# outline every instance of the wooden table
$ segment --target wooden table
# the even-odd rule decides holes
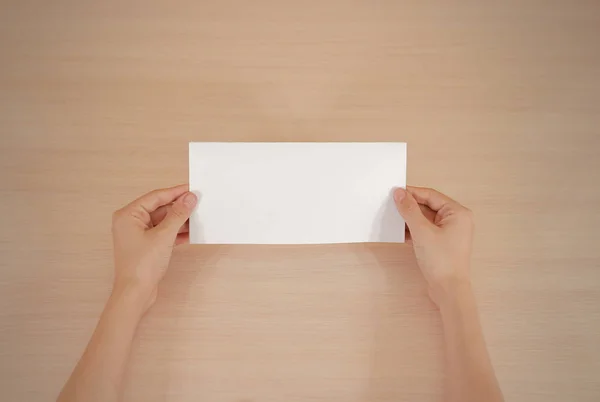
[[[507,401],[598,401],[600,397],[600,45],[600,3],[596,1],[508,1],[504,2],[364,1],[39,1],[4,1],[0,13],[0,150],[2,224],[0,232],[0,398],[4,401],[49,401],[57,394],[87,343],[110,289],[112,277],[110,212],[145,191],[187,181],[187,141],[406,141],[409,145],[409,183],[439,188],[475,210],[478,228],[472,273],[487,339]],[[157,303],[140,326],[127,378],[126,401],[288,402],[299,401],[440,401],[443,379],[441,326],[409,247],[384,245],[342,245],[338,246],[188,246],[178,249]]]

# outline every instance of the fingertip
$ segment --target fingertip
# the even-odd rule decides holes
[[[396,188],[394,191],[394,200],[397,202],[401,202],[406,196],[406,190],[402,188]]]
[[[183,197],[182,201],[186,207],[190,209],[194,207],[196,207],[195,206],[197,202],[197,197],[194,193],[190,192],[187,192]]]

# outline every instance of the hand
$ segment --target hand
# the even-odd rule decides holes
[[[405,220],[410,232],[418,264],[429,285],[429,294],[432,299],[439,307],[444,298],[452,294],[460,284],[469,284],[469,274],[474,226],[472,212],[457,202],[433,189],[414,187],[409,186],[406,190],[399,188],[395,190],[394,197],[397,208],[399,212]]]
[[[112,227],[114,247],[115,269],[114,289],[121,290],[125,288],[134,290],[139,297],[145,311],[153,304],[156,298],[158,284],[163,277],[168,267],[174,246],[189,241],[188,219],[197,201],[196,195],[188,191],[188,185],[181,185],[171,188],[156,190],[142,196],[114,213]]]

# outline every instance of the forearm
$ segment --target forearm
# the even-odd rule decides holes
[[[119,401],[122,381],[136,328],[143,313],[143,305],[137,292],[129,288],[115,288],[103,312],[92,337],[82,357],[58,398],[58,402],[93,401],[111,402],[112,401]]]
[[[451,402],[478,402],[482,401],[497,402],[503,401],[503,397],[494,372],[484,339],[473,292],[469,283],[465,282],[451,284],[444,295],[440,298],[440,309],[444,331],[446,356],[447,394],[447,400]]]

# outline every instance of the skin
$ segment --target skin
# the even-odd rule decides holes
[[[195,195],[189,192],[186,184],[175,187],[153,191],[137,199],[113,214],[112,232],[113,232],[115,276],[113,290],[93,335],[84,353],[58,398],[62,402],[70,401],[107,402],[120,400],[123,378],[132,343],[136,329],[145,312],[150,308],[156,299],[157,287],[168,267],[174,246],[188,241],[188,230],[187,221],[197,201]]]
[[[115,212],[113,216],[113,228],[115,276],[113,290],[87,348],[58,397],[58,402],[95,401],[109,402],[121,400],[123,379],[137,325],[156,299],[158,285],[168,268],[173,249],[176,245],[188,242],[188,219],[197,202],[195,195],[189,192],[186,184],[175,187],[152,191]],[[454,402],[488,401],[499,402],[503,400],[486,347],[469,278],[470,259],[473,234],[473,216],[469,210],[450,198],[432,189],[410,187],[393,192],[397,208],[407,223],[418,263],[428,283],[430,297],[439,308],[444,328],[447,382],[444,400]]]
[[[413,245],[418,264],[429,286],[429,295],[440,311],[444,330],[446,367],[446,383],[445,400],[452,402],[500,402],[504,400],[490,360],[480,323],[469,275],[474,227],[473,215],[470,210],[443,194],[429,188],[409,187],[405,189],[395,189],[394,198],[398,210],[405,220],[410,231]]]

